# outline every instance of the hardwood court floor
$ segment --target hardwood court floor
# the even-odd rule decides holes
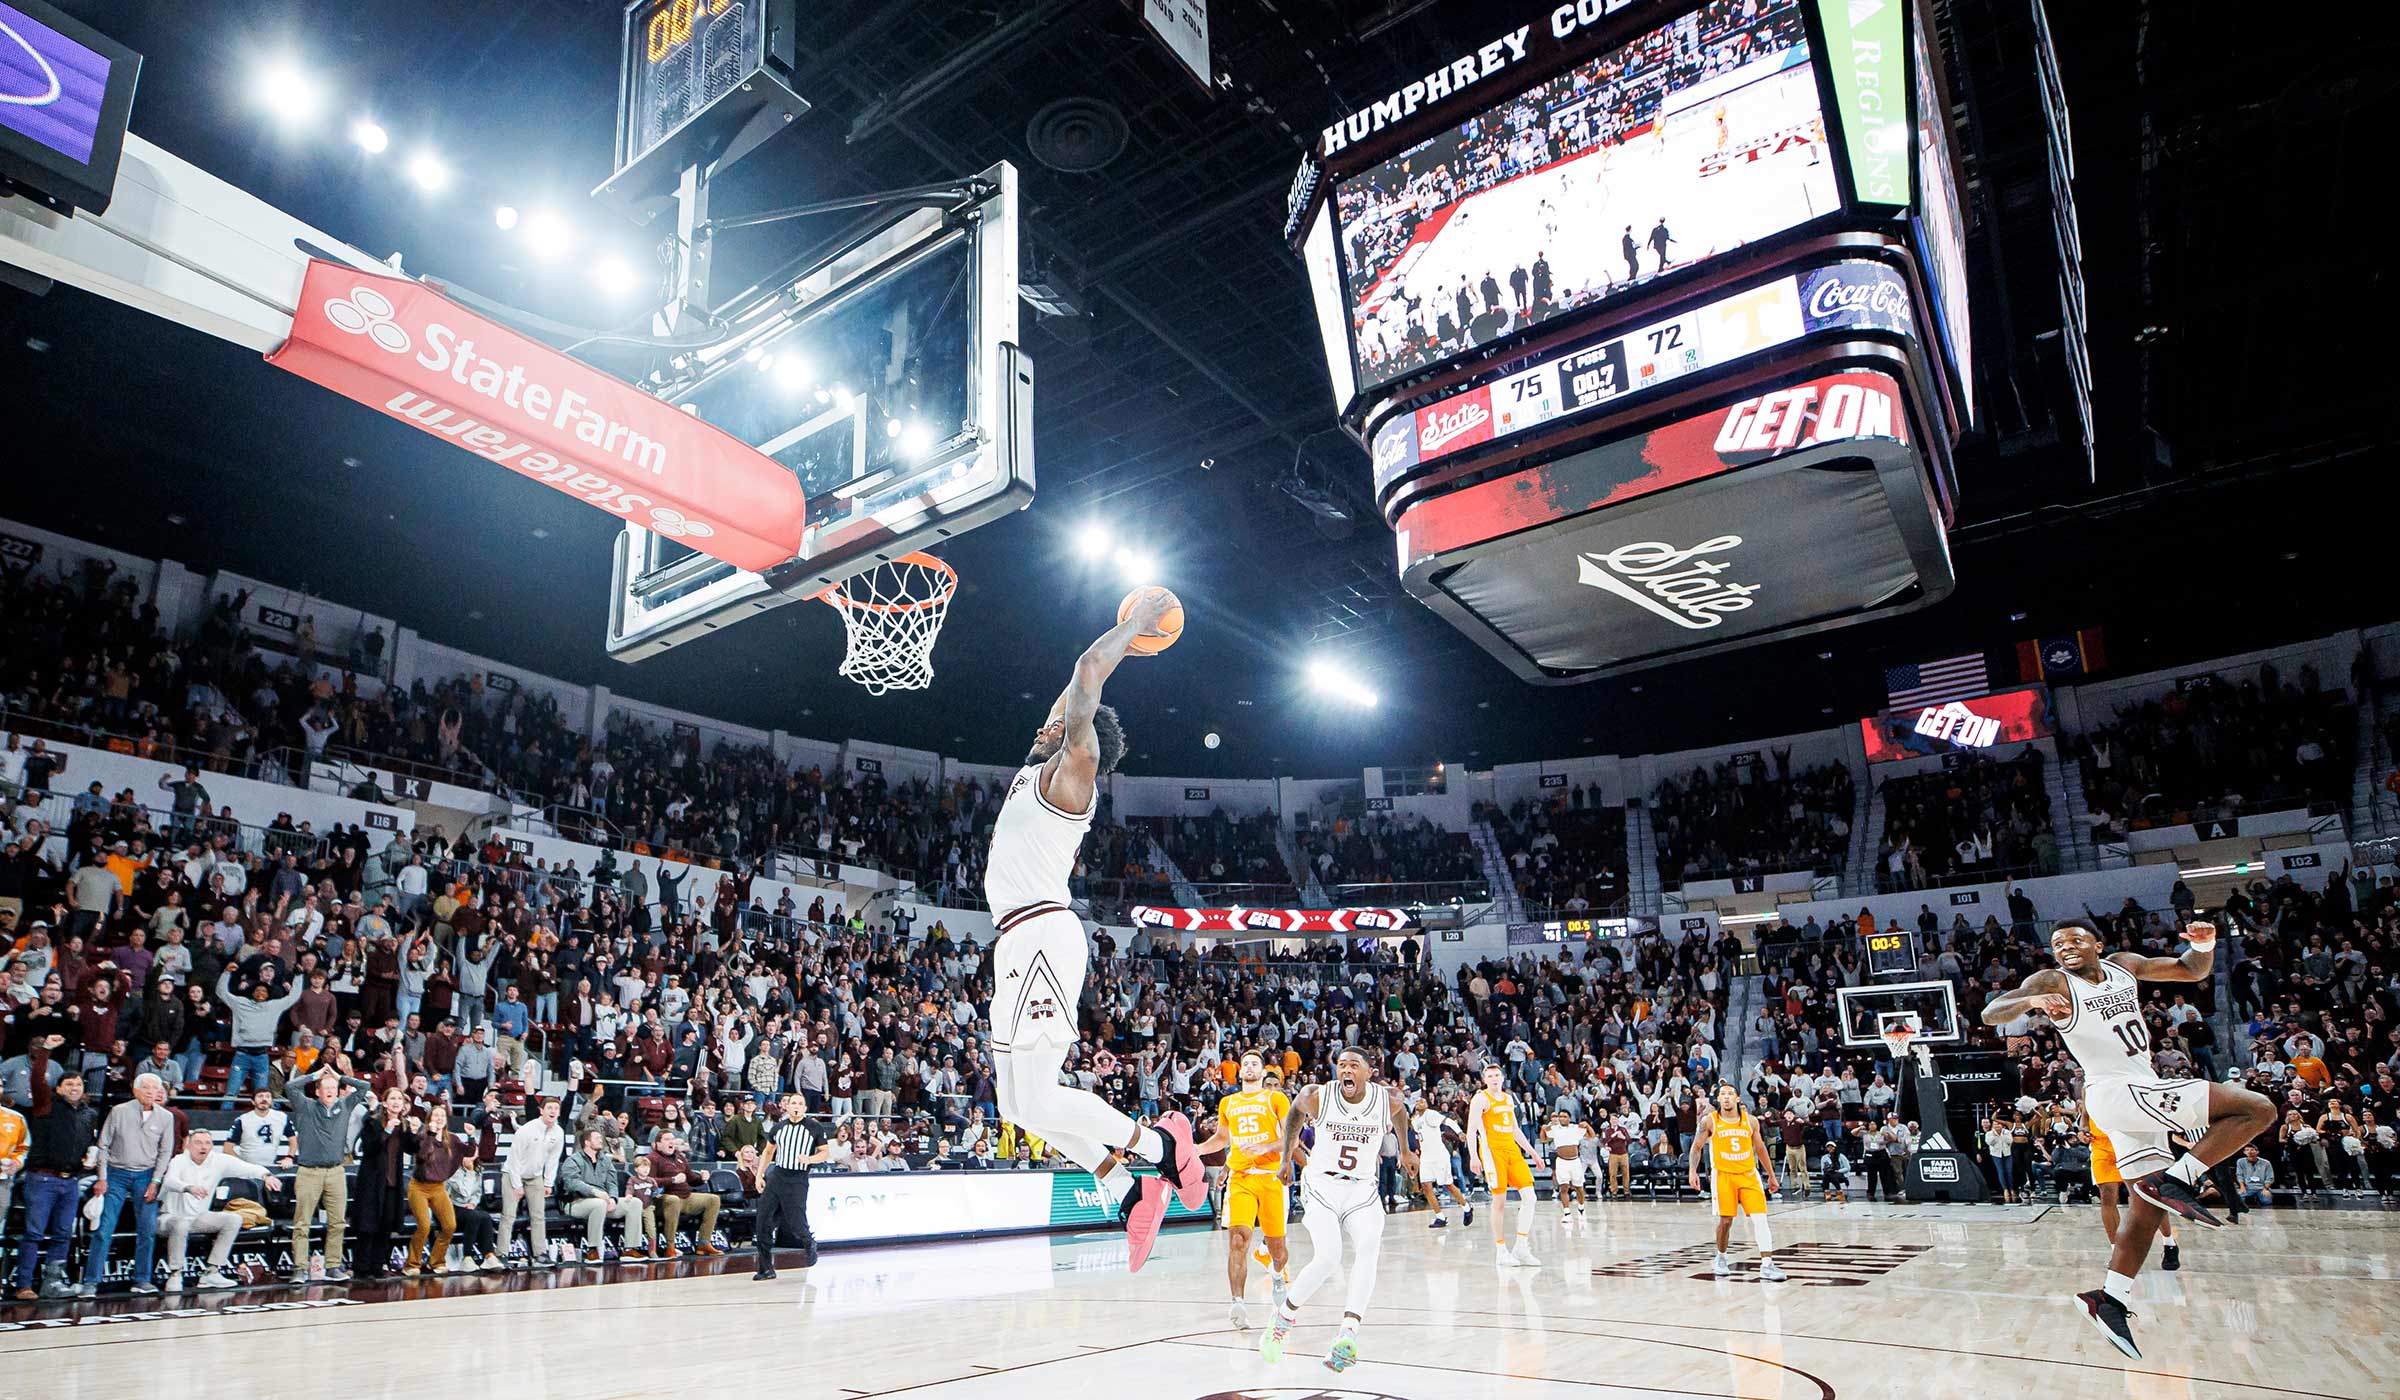
[[[1685,1396],[1773,1400],[1919,1400],[1946,1396],[2206,1400],[2235,1395],[2385,1400],[2400,1393],[2400,1213],[2260,1212],[2238,1229],[2191,1233],[2181,1273],[2144,1272],[2135,1306],[2144,1362],[2124,1362],[2064,1299],[2097,1281],[2105,1252],[2093,1209],[1780,1205],[1774,1224],[1791,1284],[1761,1285],[1746,1247],[1735,1280],[1709,1277],[1708,1218],[1697,1206],[1615,1205],[1573,1225],[1546,1203],[1536,1236],[1539,1270],[1498,1269],[1484,1228],[1428,1231],[1423,1213],[1392,1217],[1360,1364],[1338,1378],[1317,1364],[1340,1312],[1339,1281],[1309,1307],[1285,1361],[1270,1368],[1227,1322],[1221,1232],[1170,1234],[1143,1275],[1124,1274],[1121,1242],[1102,1235],[827,1253],[817,1269],[754,1285],[744,1270],[533,1289],[524,1275],[453,1281],[447,1295],[232,1314],[280,1294],[184,1295],[195,1316],[134,1313],[109,1324],[0,1332],[0,1400],[140,1400],[273,1394],[503,1400],[766,1395],[781,1400],[858,1400],[902,1393],[928,1400],[1038,1396],[1082,1400],[1289,1400],[1341,1396],[1415,1400],[1609,1400]],[[1267,1313],[1263,1281],[1253,1276],[1253,1316]],[[342,1295],[320,1288],[296,1296],[325,1305]]]

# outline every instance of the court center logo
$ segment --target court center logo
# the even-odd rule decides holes
[[[328,299],[323,308],[327,322],[345,333],[365,336],[379,348],[394,354],[406,354],[413,346],[408,332],[397,323],[395,306],[383,293],[371,287],[355,286],[346,297]]]
[[[1686,549],[1655,541],[1630,543],[1604,553],[1584,553],[1578,556],[1579,583],[1614,594],[1657,617],[1688,630],[1706,630],[1719,626],[1725,614],[1749,609],[1760,584],[1720,581],[1731,565],[1708,557],[1738,549],[1744,542],[1741,536],[1721,535]]]
[[[1345,1388],[1336,1390],[1316,1387],[1296,1388],[1265,1387],[1215,1392],[1200,1396],[1195,1400],[1405,1400],[1405,1398],[1384,1393]]]

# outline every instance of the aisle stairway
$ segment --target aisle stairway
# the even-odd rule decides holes
[[[1494,895],[1493,913],[1503,924],[1527,921],[1526,909],[1495,831],[1488,819],[1479,816],[1470,821],[1469,834],[1477,853],[1484,877]]]
[[[2081,873],[2100,869],[2099,858],[2091,836],[2092,827],[2083,818],[2087,813],[2081,778],[2081,764],[2072,759],[2065,759],[2047,764],[2045,783],[2050,800],[2050,821],[2052,836],[2058,848],[2061,873]]]
[[[1648,804],[1629,804],[1626,810],[1626,834],[1628,867],[1629,913],[1637,915],[1656,915],[1662,911],[1662,889],[1659,876],[1657,847]]]
[[[1749,1076],[1749,1060],[1753,1047],[1749,1033],[1750,1024],[1757,1014],[1762,978],[1755,974],[1734,977],[1728,989],[1728,1000],[1723,1027],[1724,1044],[1720,1072],[1725,1081],[1741,1087]]]
[[[1885,819],[1883,800],[1878,781],[1871,768],[1866,777],[1856,785],[1850,857],[1845,869],[1843,893],[1848,896],[1863,898],[1878,892],[1877,867]]]
[[[1303,908],[1318,909],[1331,907],[1329,899],[1313,865],[1305,858],[1291,829],[1278,822],[1275,828],[1277,849],[1290,881],[1300,890]]]
[[[2374,695],[2368,695],[2356,706],[2357,720],[2356,753],[2350,819],[2350,837],[2353,843],[2396,832],[2400,825],[2400,812],[2395,812],[2395,798],[2384,786],[2384,778],[2393,771],[2393,756],[2381,723],[2381,709]]]

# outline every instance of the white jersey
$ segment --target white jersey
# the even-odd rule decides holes
[[[2115,962],[2102,961],[2103,980],[2097,985],[2071,972],[2062,972],[2070,990],[2071,1012],[2057,1028],[2066,1047],[2085,1074],[2087,1082],[2105,1080],[2155,1079],[2147,1027],[2140,1010],[2138,978]]]
[[[1580,1158],[1582,1146],[1589,1132],[1581,1123],[1570,1122],[1566,1124],[1553,1125],[1546,1130],[1546,1136],[1555,1157],[1567,1157]]]
[[[985,896],[995,919],[1038,905],[1069,906],[1072,897],[1069,882],[1097,802],[1080,815],[1067,813],[1051,805],[1040,793],[1041,764],[1021,768],[1011,783],[994,825],[985,875]]]
[[[1383,1141],[1390,1128],[1390,1109],[1384,1085],[1371,1083],[1358,1104],[1346,1101],[1338,1081],[1319,1086],[1313,1144],[1304,1171],[1305,1182],[1322,1188],[1322,1195],[1339,1196],[1377,1182]]]

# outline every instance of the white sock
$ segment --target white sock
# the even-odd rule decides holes
[[[1096,1175],[1096,1181],[1101,1190],[1106,1194],[1109,1208],[1113,1211],[1120,1206],[1133,1189],[1135,1179],[1121,1161],[1110,1166],[1104,1171]]]
[[[1755,1244],[1762,1254],[1770,1253],[1774,1247],[1771,1229],[1765,1217],[1752,1217]]]
[[[2176,1178],[2187,1185],[2197,1188],[2209,1169],[2189,1152],[2185,1152],[2166,1170],[2166,1174]]]
[[[1166,1150],[1164,1140],[1154,1128],[1145,1126],[1138,1129],[1132,1149],[1135,1154],[1151,1162],[1163,1161]]]
[[[2122,1303],[2129,1302],[2134,1286],[2134,1279],[2130,1276],[2118,1273],[2112,1270],[2105,1275],[2104,1290],[2108,1295]]]

